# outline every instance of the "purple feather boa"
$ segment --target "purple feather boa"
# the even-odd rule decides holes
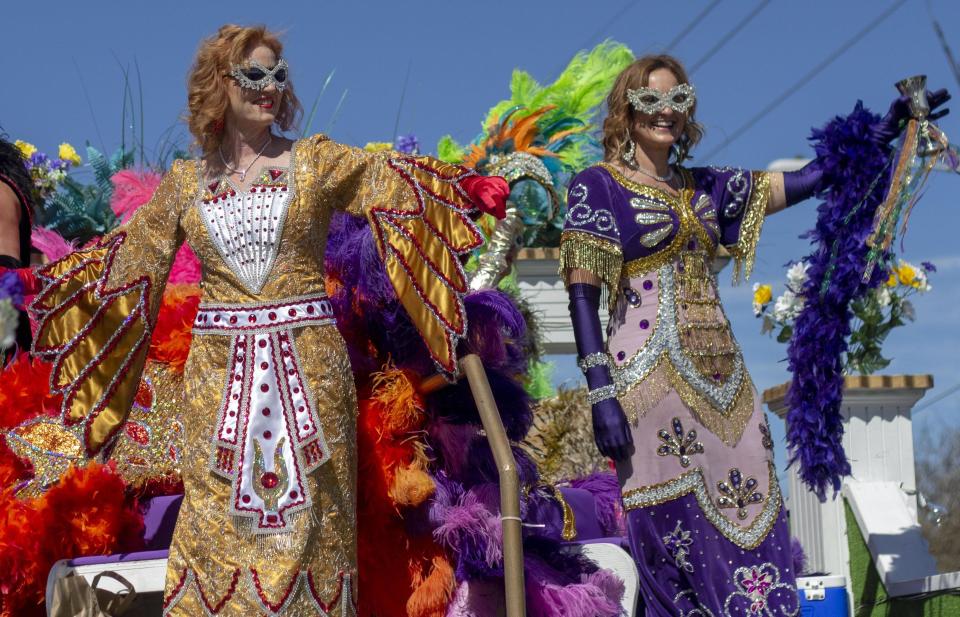
[[[824,172],[825,200],[819,207],[816,227],[803,235],[815,244],[814,250],[806,259],[809,265],[808,278],[803,290],[805,306],[797,318],[788,350],[789,369],[793,374],[788,394],[787,439],[791,453],[790,464],[799,461],[801,479],[824,501],[828,487],[839,490],[843,477],[850,474],[850,466],[842,447],[843,426],[840,411],[844,382],[842,357],[847,348],[851,318],[850,303],[879,284],[886,277],[882,269],[876,269],[867,284],[862,282],[868,248],[865,241],[871,230],[875,211],[882,201],[889,183],[887,177],[875,182],[884,173],[890,152],[870,140],[871,128],[879,122],[879,117],[867,111],[859,101],[850,115],[835,118],[822,129],[813,131],[814,147]],[[820,289],[829,276],[829,283],[822,294]]]

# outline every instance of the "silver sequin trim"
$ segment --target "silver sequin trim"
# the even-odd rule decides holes
[[[749,182],[743,169],[727,167],[712,167],[715,171],[727,173],[732,172],[732,174],[727,181],[726,188],[731,198],[729,202],[724,205],[724,216],[728,218],[736,217],[740,213],[747,202],[749,194]]]
[[[742,357],[739,352],[733,357],[733,368],[729,379],[719,384],[704,377],[684,351],[681,345],[676,314],[676,284],[673,266],[668,264],[659,268],[659,301],[657,318],[653,333],[643,346],[632,358],[622,365],[613,369],[613,380],[619,392],[624,393],[633,385],[646,378],[657,365],[662,355],[666,353],[682,379],[721,412],[728,412],[735,401],[746,373]]]
[[[615,398],[617,394],[617,391],[614,385],[609,385],[588,391],[588,403],[592,405],[596,404],[605,400]]]
[[[568,209],[566,220],[566,224],[573,227],[584,227],[592,225],[596,231],[611,233],[619,239],[619,231],[614,217],[611,211],[605,208],[596,208],[587,203],[588,195],[588,189],[584,183],[578,183],[571,188],[569,192],[571,204]]]
[[[752,549],[759,545],[767,535],[774,523],[781,507],[781,496],[773,464],[768,462],[769,472],[769,496],[761,512],[749,527],[744,528],[725,517],[712,500],[701,469],[697,468],[664,483],[644,488],[630,490],[623,494],[624,507],[627,511],[656,505],[693,493],[707,520],[729,540],[744,549]]]
[[[724,617],[738,617],[747,613],[740,612],[746,607],[750,614],[763,617],[774,617],[782,615],[786,617],[792,617],[798,615],[800,611],[799,599],[795,587],[786,583],[782,583],[779,569],[771,563],[766,562],[759,565],[740,567],[734,573],[734,582],[738,590],[730,594],[726,599],[724,605]],[[770,594],[781,589],[789,599],[793,600],[793,606],[780,605],[772,608]],[[731,603],[739,597],[745,603],[736,614],[731,612]]]
[[[586,357],[578,359],[577,363],[582,372],[585,373],[591,368],[599,366],[605,366],[612,367],[613,363],[612,359],[607,353],[601,352],[596,352],[586,356]]]

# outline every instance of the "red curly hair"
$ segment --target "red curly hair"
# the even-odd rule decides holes
[[[263,45],[271,49],[279,59],[282,55],[283,46],[276,34],[269,31],[263,25],[248,27],[228,24],[219,28],[218,32],[201,43],[193,65],[188,75],[188,113],[186,120],[190,131],[204,155],[209,154],[219,146],[223,138],[223,124],[228,105],[227,80],[231,65],[244,62],[254,48]],[[292,84],[288,78],[279,107],[275,124],[283,131],[289,130],[296,125],[302,112],[302,107],[295,94]]]

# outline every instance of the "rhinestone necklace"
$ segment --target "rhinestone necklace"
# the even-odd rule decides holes
[[[245,177],[256,161],[260,158],[263,153],[272,142],[272,135],[268,133],[268,139],[256,155],[246,167],[245,169],[241,170],[233,167],[228,164],[222,152],[222,144],[218,146],[218,152],[224,167],[230,174],[238,174],[240,182],[244,182]]]

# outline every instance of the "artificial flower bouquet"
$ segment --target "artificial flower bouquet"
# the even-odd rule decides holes
[[[910,299],[913,295],[930,291],[929,275],[936,272],[935,265],[922,261],[920,268],[904,260],[891,261],[888,278],[885,283],[852,302],[851,309],[853,316],[849,346],[844,359],[845,373],[868,375],[886,367],[892,360],[882,355],[882,345],[892,330],[916,319],[916,312]],[[775,337],[778,342],[786,343],[791,339],[796,319],[806,303],[802,291],[808,279],[807,271],[810,266],[802,260],[788,267],[784,292],[774,300],[771,285],[755,283],[753,287],[753,314],[762,320],[761,332]]]

